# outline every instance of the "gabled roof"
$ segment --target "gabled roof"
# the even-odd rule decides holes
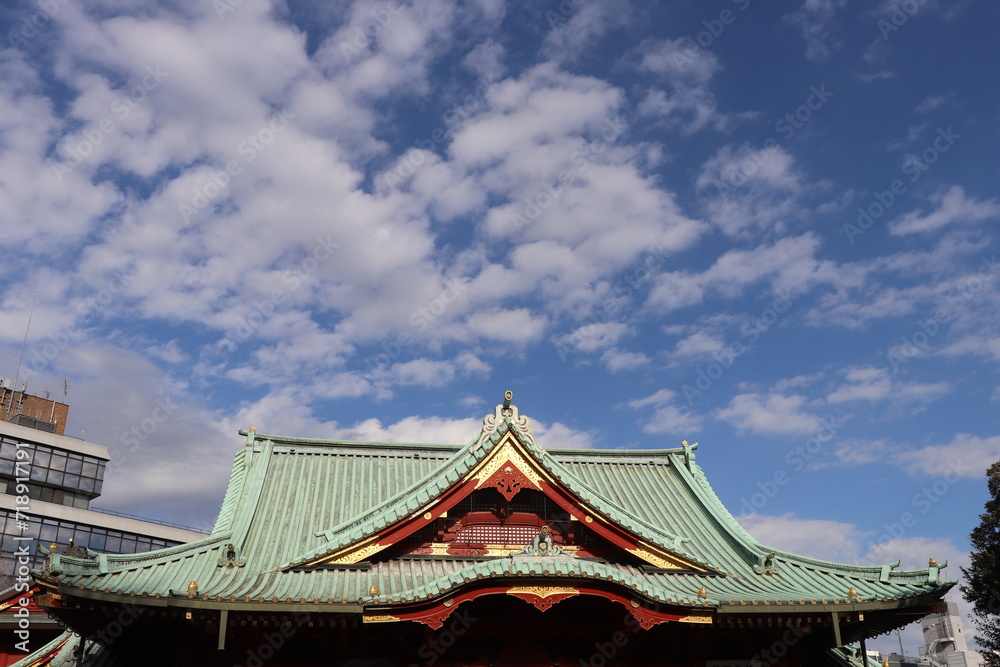
[[[668,450],[545,450],[534,441],[528,422],[508,402],[486,417],[480,436],[466,446],[350,442],[294,438],[245,432],[246,446],[235,456],[233,472],[213,534],[197,542],[139,555],[102,555],[91,561],[52,554],[40,580],[68,595],[183,605],[195,599],[203,606],[262,608],[288,604],[306,605],[318,611],[357,613],[454,597],[485,580],[514,582],[559,580],[624,591],[650,604],[664,603],[718,614],[899,609],[939,599],[955,582],[939,582],[938,567],[900,572],[894,566],[862,567],[810,559],[763,546],[747,533],[719,501],[695,460],[696,444]],[[558,500],[573,516],[629,552],[631,559],[604,562],[581,558],[458,558],[446,556],[415,558],[382,555],[397,536],[426,524],[462,495],[499,476],[506,473]]]

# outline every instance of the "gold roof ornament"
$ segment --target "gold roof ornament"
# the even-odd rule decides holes
[[[58,550],[58,545],[54,542],[49,545],[49,550],[50,552],[54,552]]]
[[[193,580],[189,582],[187,589],[190,592],[197,592],[199,589],[198,585],[196,581]]]
[[[938,565],[937,561],[934,557],[930,557],[928,561],[928,567],[937,567]]]
[[[253,432],[255,432],[257,430],[256,426],[254,426],[252,425],[249,430]]]
[[[703,586],[699,589],[697,594],[698,596],[703,598],[707,598],[708,595],[707,588]]]
[[[853,586],[852,585],[847,593],[848,597],[859,597],[859,595],[855,587]]]
[[[374,584],[370,586],[369,591],[369,595],[374,597],[379,595],[379,590],[378,586]]]

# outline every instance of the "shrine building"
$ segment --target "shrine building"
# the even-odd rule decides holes
[[[696,444],[661,450],[546,450],[507,394],[504,402],[485,418],[481,432],[467,445],[398,444],[293,438],[246,431],[213,533],[195,542],[139,554],[49,553],[35,575],[35,603],[71,630],[23,661],[22,665],[293,667],[308,666],[514,665],[743,667],[858,664],[866,641],[944,608],[941,598],[956,582],[942,581],[933,558],[926,569],[903,571],[894,563],[865,567],[821,561],[761,545],[741,527],[716,496],[695,459]]]

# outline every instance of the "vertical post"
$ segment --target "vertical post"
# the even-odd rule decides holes
[[[225,650],[225,645],[226,633],[228,621],[228,609],[223,609],[220,613],[218,644],[218,650]]]
[[[835,643],[835,647],[840,647],[843,643],[841,637],[839,622],[839,613],[835,611],[831,613],[832,624],[833,630]]]
[[[866,642],[863,636],[860,641],[861,659],[861,664],[863,667],[867,667],[867,657]]]

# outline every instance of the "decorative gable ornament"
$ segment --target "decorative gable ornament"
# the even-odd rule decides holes
[[[504,421],[515,431],[531,444],[536,445],[530,427],[530,423],[527,417],[519,415],[517,406],[511,404],[514,392],[507,390],[502,404],[496,406],[494,414],[484,417],[482,431],[479,438],[472,448],[474,450],[484,445],[497,431],[499,427]]]
[[[217,565],[219,567],[245,567],[245,560],[240,555],[240,549],[231,543],[225,545],[222,557],[218,558]]]

